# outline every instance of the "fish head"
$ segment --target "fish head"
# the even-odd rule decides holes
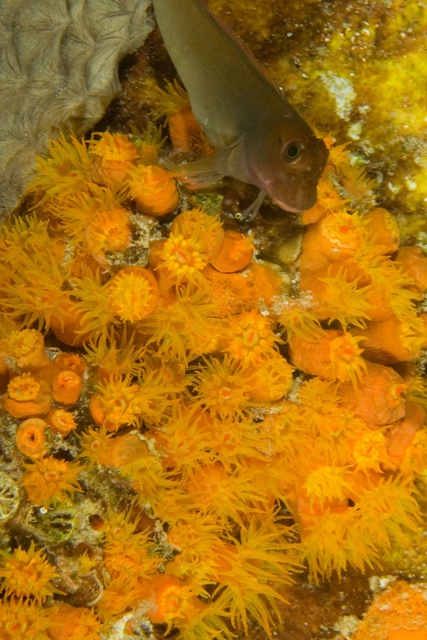
[[[297,125],[286,122],[275,126],[270,123],[267,130],[264,134],[256,152],[252,154],[249,160],[253,183],[266,193],[280,208],[290,212],[298,213],[313,207],[317,199],[317,183],[327,163],[329,152],[323,140],[317,138],[306,123],[297,116],[301,123]]]

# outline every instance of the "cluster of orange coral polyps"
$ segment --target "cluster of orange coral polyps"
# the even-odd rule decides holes
[[[424,343],[424,322],[418,316],[414,301],[420,298],[425,286],[423,276],[424,260],[419,251],[401,249],[401,257],[392,258],[398,247],[398,231],[395,222],[386,210],[378,208],[363,216],[338,209],[328,212],[315,223],[309,226],[304,235],[300,263],[300,290],[311,298],[310,311],[320,320],[339,321],[343,327],[354,324],[351,332],[361,339],[366,358],[384,364],[392,364],[417,358]]]
[[[41,161],[32,188],[37,211],[47,222],[14,220],[0,235],[0,263],[5,265],[5,281],[0,286],[5,314],[27,332],[37,320],[65,343],[87,347],[90,367],[77,354],[60,354],[51,364],[43,355],[38,334],[29,333],[0,341],[8,387],[1,402],[35,402],[40,387],[48,389],[50,406],[16,428],[16,458],[28,502],[51,512],[64,500],[72,510],[95,505],[90,528],[70,532],[70,548],[85,555],[61,564],[62,586],[86,581],[91,572],[103,583],[95,601],[89,588],[87,607],[93,605],[102,622],[103,638],[123,627],[126,634],[140,633],[142,621],[165,625],[177,640],[231,639],[239,629],[247,630],[249,614],[270,634],[282,591],[302,557],[315,581],[352,566],[362,570],[376,563],[393,541],[403,544],[419,518],[415,481],[426,465],[425,413],[418,402],[426,394],[419,377],[408,367],[389,366],[390,358],[415,357],[420,331],[415,304],[423,288],[423,260],[414,268],[412,256],[395,256],[398,240],[393,220],[379,208],[362,217],[338,196],[332,180],[321,180],[318,204],[303,218],[308,225],[302,244],[299,298],[285,295],[290,279],[281,269],[253,258],[253,238],[224,228],[218,217],[196,208],[178,213],[172,223],[138,215],[137,207],[155,216],[173,212],[178,198],[172,176],[156,165],[141,165],[141,147],[124,136],[104,135],[85,143],[57,141],[51,158]],[[64,640],[63,628],[52,623],[52,616],[75,622],[72,640],[98,640],[101,629],[95,613],[57,601],[41,610],[38,629],[33,623],[35,596],[2,573],[7,597],[0,607],[0,625],[9,614],[17,629],[39,630],[53,640]],[[380,346],[380,322],[387,322],[405,348],[392,357],[391,344]],[[93,425],[77,425],[70,408],[78,397],[83,416],[87,402]],[[291,510],[300,539],[291,544],[292,531],[281,519],[283,503]],[[58,600],[39,561],[39,586],[49,599]],[[115,512],[122,487],[133,502],[129,515]],[[144,177],[137,185],[145,190],[145,204],[137,203],[130,187],[134,176]],[[36,282],[39,272],[45,272],[42,291]],[[66,460],[57,444],[65,437]],[[41,358],[30,363],[32,345]],[[93,384],[80,393],[86,375]],[[331,171],[339,164],[331,149]]]
[[[158,274],[161,288],[165,290],[175,285],[185,282],[200,284],[202,271],[220,250],[224,241],[224,231],[221,224],[216,216],[210,216],[200,209],[192,209],[181,213],[175,218],[171,226],[169,238],[154,245],[150,253],[150,262]]]
[[[80,489],[77,479],[80,469],[49,455],[49,440],[47,436],[50,431],[66,437],[76,426],[73,414],[51,405],[55,403],[68,407],[76,404],[80,397],[86,365],[85,360],[76,354],[60,353],[52,362],[44,351],[44,336],[37,330],[24,330],[10,332],[2,341],[2,356],[10,377],[10,381],[1,399],[2,408],[16,419],[26,418],[16,429],[16,447],[26,457],[32,460],[23,476],[23,483],[30,501],[36,504],[49,504],[51,500],[62,500],[66,494]],[[30,351],[30,346],[34,344],[34,350]],[[20,367],[25,372],[20,374]]]

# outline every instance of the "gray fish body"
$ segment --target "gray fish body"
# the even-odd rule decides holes
[[[309,127],[267,78],[251,55],[230,31],[211,13],[202,0],[153,0],[156,19],[167,50],[187,90],[194,115],[209,140],[219,153],[212,157],[195,163],[187,165],[186,177],[195,183],[206,183],[220,177],[227,175],[255,185],[268,195],[283,209],[296,212],[309,208],[315,204],[317,181],[326,164],[328,153],[322,140],[317,139]]]

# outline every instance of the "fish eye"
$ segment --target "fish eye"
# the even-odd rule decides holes
[[[283,151],[283,157],[285,161],[291,163],[296,161],[300,156],[302,149],[302,145],[297,141],[290,141],[285,147]]]

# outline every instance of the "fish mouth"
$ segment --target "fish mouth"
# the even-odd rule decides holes
[[[291,182],[279,181],[273,181],[269,183],[265,189],[266,192],[279,207],[288,212],[297,214],[313,207],[317,200],[317,192],[316,185],[309,185],[305,184],[299,179]]]

